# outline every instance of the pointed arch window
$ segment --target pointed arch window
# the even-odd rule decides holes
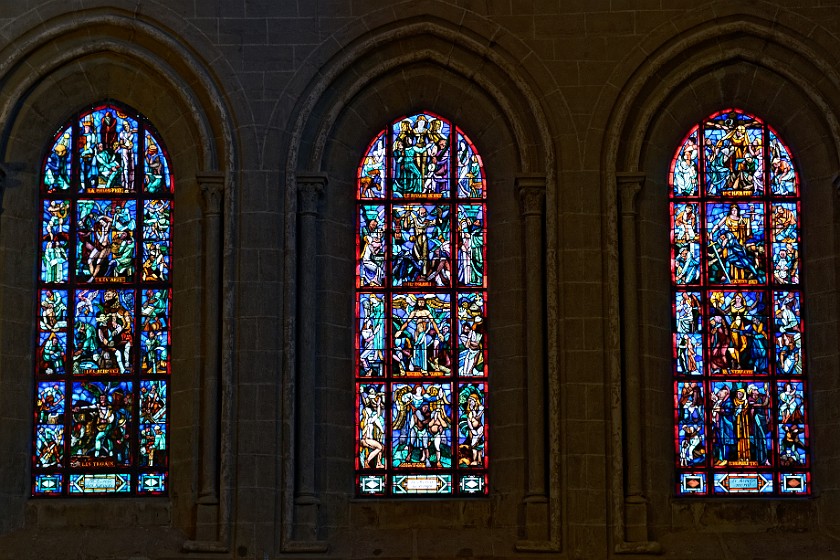
[[[804,298],[801,287],[802,267],[800,187],[793,155],[772,127],[757,117],[735,108],[717,112],[693,127],[675,153],[670,170],[671,249],[673,376],[677,489],[679,495],[757,496],[809,494],[811,461],[806,367],[803,352],[804,327],[801,315]]]
[[[487,307],[487,277],[485,254],[487,228],[485,175],[481,157],[465,133],[449,120],[427,111],[394,120],[371,141],[361,160],[357,173],[355,377],[356,409],[356,484],[358,496],[484,495],[487,491],[488,425],[486,414],[488,379],[486,327]]]
[[[40,257],[38,330],[36,344],[32,479],[32,496],[159,495],[167,492],[171,345],[173,181],[169,161],[159,134],[144,116],[123,105],[107,101],[76,114],[58,131],[48,147],[40,178],[40,217],[38,231]]]

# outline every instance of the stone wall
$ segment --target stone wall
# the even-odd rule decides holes
[[[590,558],[661,553],[670,558],[755,557],[832,557],[840,516],[840,487],[831,475],[840,447],[833,434],[838,414],[838,240],[835,184],[840,161],[840,5],[832,0],[690,2],[683,0],[419,0],[383,2],[356,0],[0,1],[0,450],[0,558],[350,558],[547,557]],[[169,498],[29,500],[32,375],[37,254],[35,242],[40,164],[54,133],[71,113],[106,98],[134,106],[158,128],[170,152],[176,183],[171,485]],[[803,195],[808,372],[811,386],[814,496],[804,499],[676,499],[673,478],[667,174],[674,149],[693,123],[717,110],[736,105],[772,123],[799,158]],[[360,500],[353,496],[353,399],[353,181],[362,151],[382,126],[402,115],[425,108],[457,121],[481,150],[489,180],[489,237],[491,494],[481,500]],[[534,247],[544,246],[542,259],[527,256]]]

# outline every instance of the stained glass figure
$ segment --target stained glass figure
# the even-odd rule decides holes
[[[458,234],[458,280],[461,285],[483,287],[484,276],[483,272],[485,257],[484,239],[485,235],[484,224],[483,205],[478,204],[474,205],[459,205],[457,210]]]
[[[141,381],[139,410],[140,408],[139,429],[140,460],[141,466],[156,467],[167,467],[167,455],[166,435],[168,422],[166,405],[167,399],[167,381]]]
[[[83,382],[73,384],[72,402],[73,420],[71,447],[72,463],[81,467],[88,467],[129,465],[131,461],[130,443],[132,439],[128,430],[134,418],[133,411],[133,395],[131,382]]]
[[[451,388],[450,384],[426,383],[410,384],[393,384],[392,455],[395,468],[406,467],[423,469],[436,468],[447,468],[452,466],[452,431]]]
[[[358,406],[359,414],[357,422],[358,455],[357,468],[365,468],[384,469],[386,465],[385,460],[385,406],[385,384],[358,384]]]
[[[65,283],[68,278],[68,271],[69,221],[70,202],[66,200],[55,200],[43,201],[44,209],[42,217],[41,245],[42,255],[41,280],[45,283]]]
[[[772,129],[768,127],[769,142],[770,176],[771,194],[781,196],[798,194],[797,175],[789,152],[786,146],[780,140]]]
[[[427,112],[404,118],[392,126],[392,193],[394,197],[409,198],[433,198],[448,197],[451,189],[450,172],[450,123]]]
[[[457,194],[459,198],[484,198],[485,194],[483,164],[480,156],[473,146],[471,141],[466,137],[460,129],[457,129],[457,145],[458,169]]]
[[[44,167],[42,192],[53,193],[69,190],[71,186],[72,166],[72,160],[71,155],[73,143],[72,140],[72,127],[68,127],[59,132],[53,144]]]
[[[709,296],[710,311],[709,326],[709,369],[711,374],[747,375],[768,374],[768,338],[767,311],[764,292],[756,291],[712,291]]]
[[[488,384],[486,239],[488,232],[486,199],[487,183],[482,160],[473,142],[449,120],[427,111],[396,119],[373,138],[362,155],[356,174],[355,255],[355,369],[356,485],[358,497],[476,496],[488,493],[487,402]]]
[[[102,283],[123,282],[132,282],[135,271],[136,200],[93,200],[77,201],[77,228],[76,275],[81,281]]]
[[[446,205],[420,204],[394,205],[392,213],[392,268],[391,272],[393,286],[419,287],[434,286],[449,286],[451,282],[451,269],[450,207]]]
[[[156,375],[169,373],[169,356],[170,352],[169,337],[170,290],[145,290],[142,295],[141,310],[141,367],[143,373]]]
[[[39,374],[48,375],[62,375],[66,374],[67,344],[67,320],[68,306],[67,301],[68,295],[66,290],[58,290],[48,289],[42,291],[39,316],[38,355],[36,370]]]
[[[78,290],[75,304],[74,347],[73,373],[78,375],[89,374],[131,374],[134,343],[133,329],[134,325],[134,290]]]
[[[763,284],[766,280],[766,267],[763,258],[766,252],[764,231],[765,207],[763,203],[708,203],[706,210],[707,257],[709,282],[717,284]]]
[[[763,124],[753,117],[737,111],[729,111],[714,115],[706,121],[703,128],[706,169],[706,195],[711,196],[760,196],[764,194]]]
[[[384,205],[377,206],[361,206],[359,216],[359,235],[357,239],[357,249],[359,270],[357,276],[357,285],[375,287],[382,287],[384,282],[386,253],[385,240],[385,229],[387,222]]]
[[[675,397],[677,420],[677,437],[676,441],[681,467],[701,467],[705,465],[706,457],[706,444],[704,418],[704,403],[703,384],[697,381],[690,381],[676,383]]]
[[[694,284],[699,282],[701,273],[700,234],[698,227],[698,205],[694,203],[680,203],[672,205],[672,230],[673,234],[672,245],[672,270],[676,284]]]
[[[685,496],[716,495],[720,496],[797,495],[810,493],[810,442],[801,314],[802,293],[790,289],[799,287],[801,276],[801,217],[796,169],[789,149],[763,121],[736,109],[726,109],[693,126],[675,153],[670,170],[671,279],[673,288],[672,358],[674,413],[674,444],[677,494]]]
[[[137,165],[138,122],[120,109],[108,105],[85,114],[79,122],[79,146],[81,191],[89,194],[100,193],[130,193],[135,191],[135,169]]]
[[[384,313],[385,301],[382,294],[372,293],[360,293],[357,308],[357,315],[359,323],[358,332],[358,375],[364,377],[381,377],[385,375],[385,358],[386,354],[385,337],[385,330],[386,326]]]
[[[166,152],[157,132],[137,113],[115,103],[105,103],[77,114],[52,137],[43,161],[41,185],[40,262],[38,328],[36,333],[34,419],[32,437],[32,496],[59,497],[112,494],[161,495],[167,493],[171,346],[173,177]]]
[[[147,129],[145,132],[145,166],[144,191],[151,194],[168,193],[172,192],[172,178],[169,168],[168,160],[162,152],[161,143],[152,132]]]
[[[485,334],[486,334],[484,293],[474,293],[459,294],[458,301],[458,311],[459,364],[458,374],[463,377],[486,377]]]
[[[679,375],[702,375],[704,370],[704,351],[702,339],[702,310],[700,300],[701,296],[699,292],[683,292],[676,292],[675,307],[676,330],[673,336],[675,353],[674,358],[674,364]]]
[[[774,311],[776,334],[775,354],[776,370],[779,375],[793,375],[800,376],[803,372],[802,339],[802,326],[800,316],[800,298],[798,292],[774,292]]]
[[[672,163],[671,170],[671,177],[674,196],[698,196],[698,163],[699,159],[698,138],[698,133],[699,127],[696,126],[690,131],[688,136],[681,146],[677,155]]]
[[[450,309],[450,294],[420,294],[394,294],[392,302],[393,321],[394,375],[414,377],[423,376],[439,376],[451,374]]]
[[[458,464],[460,468],[481,467],[486,467],[485,439],[484,435],[486,426],[485,407],[486,384],[482,383],[463,385],[459,390],[458,455]]]
[[[368,149],[359,167],[358,174],[358,198],[365,199],[383,198],[385,194],[386,156],[386,145],[385,132],[383,129],[374,139]],[[383,219],[380,223],[384,223]]]

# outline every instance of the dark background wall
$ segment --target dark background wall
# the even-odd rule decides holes
[[[836,190],[840,101],[840,3],[830,0],[697,3],[685,0],[472,0],[387,2],[318,0],[0,1],[0,265],[0,558],[350,557],[369,558],[523,557],[603,558],[621,553],[661,553],[670,558],[831,558],[840,529],[840,487],[832,473],[840,453],[838,439],[838,244]],[[171,153],[177,192],[171,467],[171,494],[165,499],[30,500],[28,496],[36,268],[37,185],[41,161],[57,127],[81,107],[110,97],[131,105],[155,123]],[[797,157],[803,192],[807,348],[811,384],[814,496],[804,499],[690,500],[673,498],[667,213],[667,174],[674,149],[693,122],[730,105],[758,114],[777,129]],[[485,500],[362,501],[354,498],[352,400],[353,181],[359,159],[372,136],[393,118],[425,108],[457,121],[481,151],[489,180],[490,359],[491,495]],[[315,200],[315,304],[301,303],[302,190],[314,176],[324,190]],[[621,216],[629,179],[641,186],[630,220],[638,241],[630,247]],[[209,245],[213,176],[222,184],[218,246]],[[318,506],[300,500],[300,473],[312,473]],[[314,366],[301,361],[302,333],[313,333]],[[526,287],[534,276],[541,291],[538,308],[529,307]],[[202,481],[211,478],[216,500],[201,500]],[[528,246],[543,243],[542,259],[528,260]],[[639,264],[634,276],[620,263],[627,253]],[[630,292],[639,312],[621,315]],[[218,264],[218,288],[203,272]],[[629,491],[636,476],[642,481],[639,501]],[[300,452],[303,440],[315,442],[312,456]],[[535,475],[544,475],[543,493],[533,491]],[[542,410],[526,405],[536,391]]]

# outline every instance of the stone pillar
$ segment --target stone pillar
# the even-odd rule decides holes
[[[203,276],[202,297],[202,364],[199,445],[200,449],[199,488],[197,504],[196,541],[216,541],[218,537],[220,450],[219,432],[220,424],[220,380],[221,358],[220,350],[221,322],[221,273],[223,258],[221,239],[222,235],[221,214],[224,199],[225,177],[223,172],[214,171],[197,174],[197,178],[202,198]]]
[[[325,174],[299,174],[297,178],[298,208],[297,310],[296,348],[297,360],[297,374],[295,382],[295,405],[296,429],[294,514],[292,536],[292,541],[284,548],[288,551],[307,552],[322,552],[327,550],[327,543],[318,540],[318,518],[320,503],[315,484],[316,467],[315,436],[316,412],[316,388],[318,383],[316,334],[317,308],[317,226],[318,204],[328,181]]]
[[[524,252],[526,363],[527,377],[527,416],[526,420],[527,454],[526,494],[523,502],[526,539],[517,543],[517,549],[523,551],[550,550],[549,503],[546,486],[547,475],[546,450],[546,368],[545,335],[546,331],[545,214],[546,177],[522,176],[515,180],[523,220]]]
[[[6,172],[3,166],[0,164],[0,215],[2,215],[4,209],[3,206],[3,202],[6,184]]]
[[[641,374],[640,367],[638,260],[639,250],[637,241],[638,215],[636,207],[636,198],[645,181],[645,173],[617,173],[620,220],[619,226],[621,278],[621,320],[623,325],[621,351],[623,367],[623,382],[622,417],[624,429],[624,475],[625,479],[623,507],[624,541],[616,545],[616,553],[630,553],[659,552],[659,544],[648,541],[647,500],[644,493],[643,474]]]

